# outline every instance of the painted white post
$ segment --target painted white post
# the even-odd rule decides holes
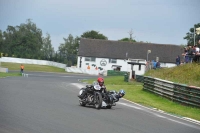
[[[148,54],[151,53],[151,50],[148,50],[147,53],[147,63],[148,61]]]

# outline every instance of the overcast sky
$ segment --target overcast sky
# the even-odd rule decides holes
[[[57,50],[59,45],[64,42],[63,37],[68,37],[68,35],[79,36],[85,31],[94,30],[98,31],[108,37],[109,40],[118,40],[125,37],[129,37],[129,31],[133,29],[133,36],[138,41],[146,41],[154,43],[171,44],[175,44],[179,45],[188,43],[183,38],[189,30],[195,24],[200,23],[200,0],[0,0],[0,30],[5,31],[8,25],[15,26],[26,22],[26,20],[30,18],[43,32],[43,37],[48,32],[51,36],[52,44],[55,50]]]

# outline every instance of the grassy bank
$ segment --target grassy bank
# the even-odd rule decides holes
[[[180,83],[189,85],[196,86],[200,87],[200,64],[194,63],[188,63],[190,64],[181,65],[177,67],[169,68],[164,68],[153,70],[151,70],[146,73],[145,72],[145,76],[149,76],[159,78],[170,81],[177,83]]]
[[[164,98],[152,93],[143,90],[143,85],[144,84],[133,81],[128,83],[123,81],[125,77],[121,76],[115,76],[111,77],[105,77],[105,83],[107,87],[108,90],[114,90],[119,91],[117,90],[124,89],[126,92],[126,94],[124,98],[139,104],[144,105],[150,107],[157,108],[172,114],[178,115],[191,118],[198,120],[200,120],[200,109],[185,106],[179,105],[181,104],[176,103]],[[85,82],[92,83],[92,82],[97,79],[90,79],[92,80],[82,81]]]

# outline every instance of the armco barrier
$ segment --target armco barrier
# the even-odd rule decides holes
[[[155,79],[150,77],[144,77],[144,82],[143,89],[150,91],[154,93],[156,93],[158,92],[154,90],[154,83]]]
[[[196,107],[200,107],[200,87],[190,86],[188,86],[184,84],[179,84],[164,80],[156,78],[148,77],[149,76],[144,76],[144,82],[143,89],[154,93],[172,100],[178,102],[182,104]]]
[[[198,107],[200,107],[200,88],[198,87],[183,85],[175,84],[174,95],[174,100],[184,104],[186,105],[190,105]]]
[[[136,81],[138,82],[142,82],[143,84],[144,80],[144,76],[140,75],[136,75]]]

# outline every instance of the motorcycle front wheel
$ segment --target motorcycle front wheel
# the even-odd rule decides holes
[[[87,104],[85,103],[80,99],[79,98],[79,103],[81,106],[85,106]]]
[[[95,107],[96,109],[100,109],[102,105],[102,95],[100,93],[96,93],[95,103]]]

